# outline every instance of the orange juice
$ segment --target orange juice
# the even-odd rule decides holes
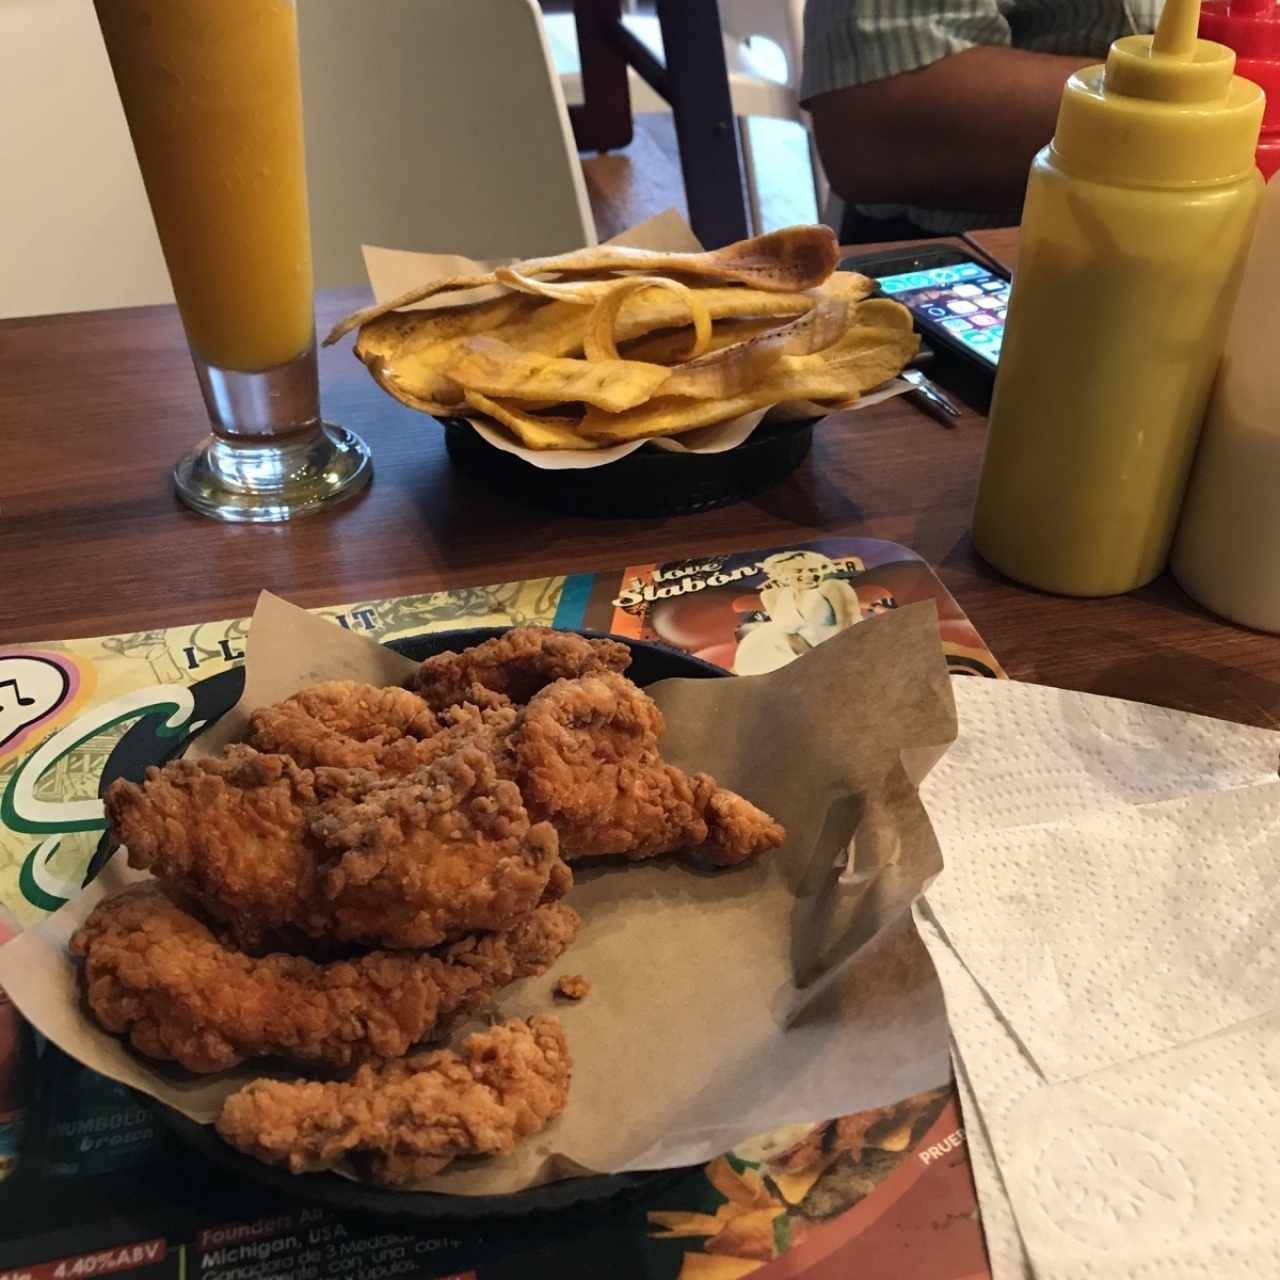
[[[201,359],[224,370],[259,371],[290,361],[305,351],[313,339],[313,284],[306,191],[296,11],[292,0],[94,0],[191,349]]]

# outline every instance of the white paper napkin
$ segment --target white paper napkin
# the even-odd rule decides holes
[[[949,1023],[952,1027],[955,1074],[965,1120],[965,1128],[993,1280],[1020,1280],[1031,1271],[1002,1171],[1011,1155],[998,1144],[1005,1131],[1002,1125],[1012,1105],[1042,1087],[1043,1081],[940,931],[926,904],[918,902],[914,918],[944,990]]]
[[[961,735],[921,789],[939,838],[1042,823],[1144,803],[1275,780],[1280,762],[1280,732],[1254,728],[1138,703],[1011,681],[959,678],[953,682]]]
[[[1013,1029],[1044,1078],[1059,1082],[1211,1034],[1280,1006],[1280,783],[1274,782],[1078,818],[1053,824],[943,840],[946,869],[928,892],[929,905],[962,961]]]
[[[1038,1090],[1012,1107],[1000,1122],[1010,1154],[1007,1185],[1040,1280],[1118,1280],[1130,1277],[1175,1280],[1277,1277],[1280,1271],[1280,1015],[1271,1014],[1219,1035],[1070,1082]]]
[[[1146,1276],[1280,1275],[1261,1210],[1248,1197],[1280,1205],[1280,1147],[1270,1137],[1280,1111],[1280,1022],[1269,1010],[1280,1008],[1280,909],[1271,903],[1280,863],[1280,734],[1116,700],[1007,682],[955,681],[961,737],[923,789],[946,867],[916,909],[916,920],[944,988],[985,1231],[996,1280],[1025,1274],[1074,1280]],[[1243,1178],[1254,1180],[1246,1193],[1218,1194]],[[1251,1124],[1259,1140],[1249,1152],[1238,1149]]]
[[[962,1060],[953,1045],[953,1063],[955,1083],[963,1114],[966,1140],[979,1204],[981,1226],[985,1237],[993,1280],[1027,1280],[1031,1275],[1030,1268],[984,1118]]]
[[[1280,1248],[1275,1209],[1280,1194],[1280,1016],[1274,1013],[1183,1046],[1057,1085],[1045,1085],[926,912],[918,923],[947,994],[948,1012],[956,1032],[957,1075],[994,1280],[1018,1280],[1032,1272],[1040,1280],[1221,1280],[1280,1276]]]

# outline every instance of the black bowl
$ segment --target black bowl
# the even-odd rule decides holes
[[[296,1176],[264,1164],[227,1146],[210,1126],[198,1124],[170,1108],[141,1097],[180,1140],[238,1176],[295,1196],[334,1207],[435,1224],[477,1224],[594,1207],[656,1190],[685,1171],[681,1170],[573,1178],[505,1196],[455,1196],[389,1189],[351,1181],[326,1172]],[[183,753],[191,738],[178,741],[159,732],[165,716],[158,714],[140,720],[120,739],[106,763],[100,785],[102,789],[117,778],[141,780],[148,766],[160,764]],[[728,675],[724,670],[675,649],[651,642],[612,637],[632,649],[631,678],[642,687],[668,677],[716,678]],[[389,641],[389,647],[418,662],[439,652],[460,651],[503,633],[508,628],[486,627],[426,634]],[[234,705],[243,690],[243,668],[233,668],[196,683],[191,689],[196,703],[196,719],[211,724]],[[105,835],[91,862],[85,883],[97,875],[113,851]],[[598,638],[602,633],[582,631],[583,636]]]
[[[814,420],[761,427],[737,447],[718,454],[687,454],[646,446],[614,462],[592,469],[543,470],[492,446],[464,420],[442,418],[447,452],[455,465],[500,494],[565,514],[598,517],[657,517],[696,513],[737,502],[784,480],[810,452]]]

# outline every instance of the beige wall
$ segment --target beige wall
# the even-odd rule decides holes
[[[578,247],[595,233],[564,104],[531,0],[308,0],[299,8],[316,276],[320,287],[365,283],[360,243],[463,253],[474,257],[531,256]],[[170,286],[91,0],[0,0],[0,317],[172,301]]]

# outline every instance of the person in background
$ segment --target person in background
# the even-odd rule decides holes
[[[1162,0],[807,0],[802,101],[811,113],[820,155],[833,189],[848,203],[841,241],[855,243],[957,233],[974,228],[1015,224],[1019,219],[1030,162],[1052,136],[1064,83],[1079,68],[1104,60],[1110,43],[1121,35],[1154,31]]]

